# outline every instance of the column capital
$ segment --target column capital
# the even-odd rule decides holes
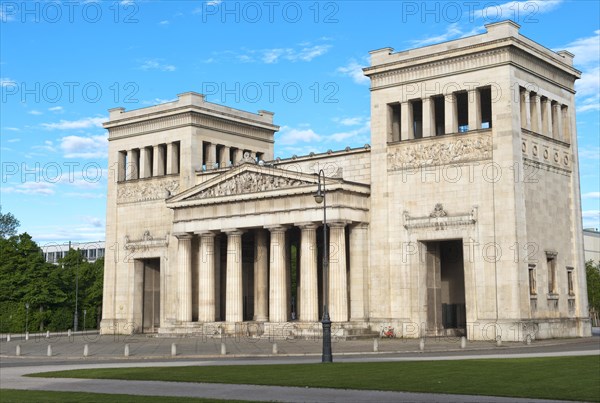
[[[173,233],[173,237],[174,236],[179,240],[186,240],[194,238],[192,233],[184,232],[179,232],[177,233]]]
[[[329,226],[333,228],[342,228],[351,223],[350,221],[342,220],[335,220],[337,221],[329,222],[328,221],[328,226]]]
[[[364,222],[357,222],[351,224],[352,229],[368,229],[369,225],[368,223]]]
[[[214,237],[217,235],[215,231],[205,230],[201,231],[194,231],[194,234],[199,236],[202,237]]]
[[[299,223],[295,223],[294,225],[302,229],[317,229],[321,224],[322,223],[308,222],[303,222]]]
[[[231,236],[239,235],[239,236],[243,235],[245,231],[238,229],[235,228],[231,229],[223,229],[222,232],[227,234],[228,236],[233,235]]]
[[[287,225],[272,225],[270,226],[265,226],[264,228],[269,230],[271,232],[283,232],[287,231],[288,228],[289,230],[289,226]]]

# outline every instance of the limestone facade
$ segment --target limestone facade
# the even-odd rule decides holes
[[[505,22],[487,25],[485,34],[397,53],[388,48],[371,52],[371,66],[363,70],[371,80],[371,145],[283,159],[273,159],[274,133],[278,130],[271,112],[250,113],[206,102],[201,94],[184,93],[174,102],[131,111],[112,109],[108,123],[110,181],[108,190],[106,252],[102,333],[156,332],[213,335],[225,333],[270,337],[318,337],[323,306],[326,302],[337,336],[392,330],[396,337],[464,335],[473,340],[516,340],[590,335],[583,254],[573,82],[580,76],[568,52],[553,52],[519,34],[517,24]],[[314,201],[320,169],[325,173],[327,227],[323,229],[323,205]],[[324,270],[323,240],[328,244],[328,270]]]

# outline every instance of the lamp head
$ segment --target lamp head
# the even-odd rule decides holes
[[[314,196],[316,203],[321,204],[323,202],[324,198],[324,197],[323,193],[319,190]]]

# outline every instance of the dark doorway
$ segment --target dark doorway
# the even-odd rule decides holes
[[[143,333],[152,333],[157,331],[160,325],[160,258],[154,258],[152,259],[143,259]]]
[[[464,278],[464,265],[462,240],[426,242],[426,255],[425,259],[426,269],[427,327],[427,335],[444,335],[453,336],[466,335],[466,312]]]

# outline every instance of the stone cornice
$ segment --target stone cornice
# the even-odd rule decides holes
[[[138,120],[128,123],[124,122],[118,125],[112,125],[112,121],[104,125],[109,131],[109,141],[129,137],[141,135],[154,132],[163,131],[187,126],[205,128],[236,135],[273,143],[273,135],[274,131],[279,130],[277,126],[268,126],[264,124],[252,122],[232,121],[218,117],[204,114],[197,113],[197,111],[182,108],[176,113],[162,114],[146,120]]]

